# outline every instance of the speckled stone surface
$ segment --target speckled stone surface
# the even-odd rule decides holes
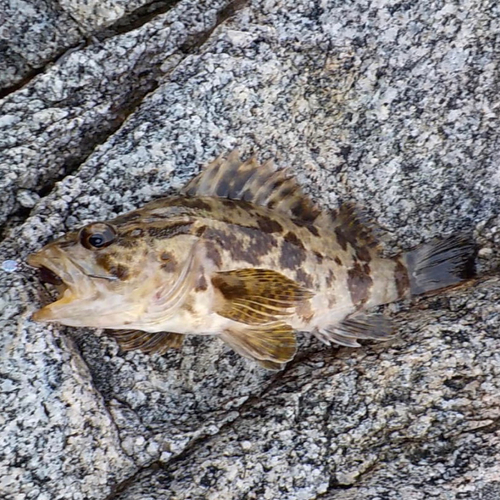
[[[107,37],[113,36],[113,30],[101,33],[101,30],[121,21],[126,26],[120,29],[131,30],[152,12],[166,11],[178,2],[174,0],[160,0],[156,2],[150,2],[146,0],[59,0],[0,0],[0,93],[5,89],[22,84],[25,79],[32,77],[76,47],[85,45],[86,41],[94,36]],[[125,22],[130,16],[130,23]]]
[[[190,1],[178,2],[173,8],[130,33],[118,34],[67,55],[21,89],[8,95],[0,103],[0,189],[3,194],[3,202],[0,206],[0,226],[9,219],[8,224],[17,223],[18,215],[25,216],[41,197],[50,192],[56,182],[78,168],[85,158],[113,133],[141,101],[146,94],[156,88],[162,77],[170,72],[190,51],[189,47],[193,40],[214,27],[218,13],[228,4],[228,0],[198,2]]]
[[[360,350],[328,348],[301,336],[299,356],[281,373],[268,373],[230,352],[217,339],[189,338],[181,352],[173,351],[162,357],[120,352],[115,343],[97,331],[36,325],[28,318],[39,303],[37,278],[23,265],[15,272],[0,271],[0,437],[0,490],[7,500],[36,499],[288,499],[397,500],[456,499],[493,500],[500,496],[499,392],[500,388],[500,282],[499,278],[500,208],[498,77],[499,9],[496,2],[461,0],[457,2],[271,1],[240,3],[234,16],[221,23],[223,4],[183,2],[137,29],[76,51],[0,103],[0,114],[13,117],[0,138],[12,146],[2,152],[5,232],[0,247],[0,260],[21,259],[55,235],[87,222],[120,214],[179,187],[210,159],[235,147],[292,168],[299,180],[320,204],[332,207],[344,200],[355,200],[386,229],[385,251],[399,251],[445,233],[472,232],[480,247],[479,268],[485,278],[468,288],[389,307],[401,337],[390,345],[367,345]],[[159,66],[164,45],[169,55],[150,88],[128,99],[139,79],[129,73],[143,63],[141,76]],[[49,125],[42,128],[35,114],[49,117]],[[208,38],[201,33],[218,24]],[[187,23],[186,12],[198,12]]]
[[[5,88],[12,86],[20,82],[31,73],[43,67],[46,63],[83,39],[83,34],[78,25],[67,13],[60,9],[57,2],[49,0],[34,1],[18,0],[0,0],[0,92]]]

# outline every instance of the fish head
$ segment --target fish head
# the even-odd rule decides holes
[[[43,322],[55,322],[70,326],[83,326],[103,328],[154,328],[154,321],[159,320],[159,309],[165,317],[181,284],[186,277],[186,268],[192,260],[191,256],[192,238],[182,233],[168,239],[157,238],[162,228],[152,228],[142,224],[120,226],[111,222],[92,223],[75,232],[71,232],[48,244],[38,251],[29,255],[27,261],[29,265],[39,269],[41,280],[53,284],[59,293],[58,299],[34,313],[33,320]],[[157,313],[154,319],[148,316],[148,311],[156,308]]]

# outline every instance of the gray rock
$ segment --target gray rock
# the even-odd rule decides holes
[[[68,13],[61,9],[58,3],[50,0],[27,1],[19,0],[0,0],[0,91],[20,83],[25,78],[34,73],[41,68],[48,62],[62,54],[65,50],[75,45],[83,39],[84,34],[76,22]]]
[[[498,344],[498,310],[486,301],[498,302],[500,298],[500,281],[496,280],[485,286],[428,301],[418,310],[396,315],[404,332],[401,342],[390,347],[380,347],[354,352],[344,348],[334,353],[314,348],[303,354],[267,386],[265,394],[249,399],[239,409],[239,416],[214,436],[204,438],[158,470],[152,467],[144,469],[129,489],[117,498],[131,500],[144,498],[144,492],[154,499],[249,498],[255,499],[296,498],[360,499],[365,498],[413,499],[436,498],[481,498],[480,489],[498,491],[498,483],[489,484],[499,473],[497,428],[498,410],[495,400],[499,388],[498,377],[500,366],[493,346]]]
[[[275,0],[245,4],[207,38],[204,33],[219,21],[225,4],[179,2],[172,10],[139,28],[76,51],[0,103],[5,122],[2,187],[6,194],[3,217],[10,220],[0,250],[0,260],[13,259],[21,264],[16,272],[0,271],[0,419],[0,489],[7,499],[119,498],[124,499],[358,499],[497,498],[499,490],[498,428],[500,285],[496,272],[500,239],[497,119],[498,71],[495,48],[498,43],[498,4],[464,0],[458,3],[322,2]],[[400,338],[390,345],[368,345],[358,350],[328,348],[302,336],[300,354],[282,373],[268,373],[227,350],[217,339],[189,337],[181,352],[173,351],[162,357],[120,352],[114,341],[93,330],[41,326],[28,321],[39,302],[40,284],[21,261],[50,237],[93,220],[111,217],[178,188],[205,163],[235,147],[292,168],[299,180],[320,204],[331,207],[344,200],[357,200],[386,230],[385,251],[399,251],[442,234],[472,232],[481,248],[478,268],[487,277],[468,288],[386,308],[399,326]]]
[[[42,196],[50,192],[56,182],[75,171],[83,161],[120,126],[148,92],[156,88],[161,77],[171,71],[190,50],[191,44],[216,25],[218,13],[228,4],[228,0],[221,0],[216,2],[179,2],[175,7],[132,32],[112,36],[69,54],[21,89],[3,99],[0,110],[0,189],[4,195],[0,211],[0,226],[12,215],[26,215],[25,207],[18,195],[18,190],[29,190]]]
[[[49,65],[74,48],[85,44],[86,40],[94,37],[105,38],[112,36],[124,29],[131,30],[143,23],[153,15],[168,11],[176,2],[169,0],[161,0],[152,3],[145,0],[128,1],[124,0],[85,0],[63,0],[59,1],[49,0],[0,0],[0,96],[2,90],[6,93],[14,91],[26,81],[42,71]]]

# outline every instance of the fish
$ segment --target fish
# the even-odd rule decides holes
[[[65,234],[27,257],[27,263],[39,270],[41,281],[52,283],[58,291],[58,298],[34,313],[32,320],[69,326],[106,329],[123,349],[163,354],[170,348],[180,348],[186,335],[215,335],[239,354],[270,370],[279,370],[296,355],[298,332],[310,333],[329,345],[359,347],[364,340],[387,341],[395,336],[391,320],[376,310],[378,306],[420,295],[435,293],[466,282],[475,276],[476,247],[471,237],[455,235],[429,242],[395,256],[386,257],[382,254],[377,228],[354,203],[345,203],[336,209],[322,209],[305,194],[288,169],[279,168],[271,161],[260,164],[254,156],[242,161],[238,151],[214,160],[176,194],[150,202],[141,208],[109,220],[95,222]]]

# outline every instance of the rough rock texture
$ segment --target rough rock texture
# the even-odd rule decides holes
[[[500,495],[500,307],[500,281],[494,274],[499,265],[500,195],[498,119],[500,16],[498,3],[473,0],[405,2],[275,0],[240,2],[197,2],[185,0],[127,30],[127,21],[106,38],[91,40],[0,101],[0,183],[5,201],[0,207],[3,226],[0,260],[18,260],[18,271],[0,273],[0,497],[8,499],[348,499],[497,499]],[[113,341],[91,330],[41,326],[28,321],[39,302],[40,285],[22,259],[53,236],[84,223],[122,213],[178,187],[210,159],[235,147],[290,167],[318,202],[331,207],[343,200],[357,200],[386,230],[386,251],[402,250],[441,234],[472,232],[480,247],[479,268],[486,277],[469,288],[386,308],[400,326],[401,338],[390,345],[367,345],[359,350],[331,349],[302,337],[300,354],[282,373],[270,374],[232,353],[214,338],[189,338],[181,352],[171,352],[162,357],[120,352]],[[91,4],[74,0],[52,8],[59,17],[70,11],[73,20]],[[28,52],[30,41],[12,40]],[[10,18],[15,33],[24,31]]]
[[[5,224],[9,216],[25,216],[41,196],[50,192],[55,182],[77,169],[84,159],[112,134],[150,91],[157,87],[159,80],[193,50],[193,43],[216,25],[220,15],[223,19],[223,8],[229,4],[228,0],[207,0],[206,2],[180,1],[173,9],[131,32],[114,35],[68,54],[24,87],[3,99],[0,120],[0,189],[4,194],[4,202],[0,208],[0,225]]]
[[[43,70],[45,66],[57,60],[67,52],[78,46],[82,47],[89,38],[106,38],[118,31],[130,30],[148,20],[152,13],[157,14],[168,9],[177,2],[173,0],[161,0],[154,2],[143,0],[128,1],[124,0],[0,0],[0,95],[19,86]]]

